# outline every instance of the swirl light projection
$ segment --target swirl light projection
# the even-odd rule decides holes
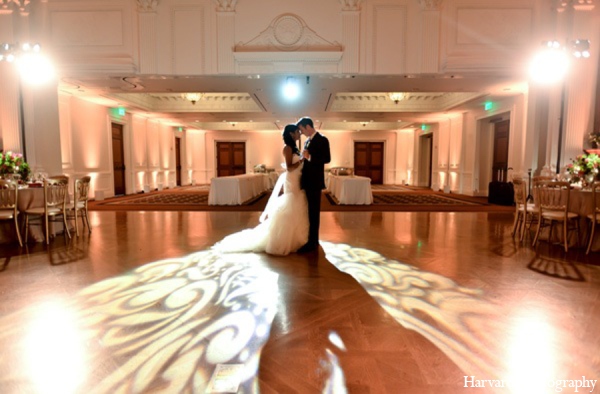
[[[63,382],[53,382],[54,387],[71,388],[68,392],[105,393],[129,392],[133,393],[152,392],[176,393],[181,392],[204,392],[217,364],[243,364],[241,376],[236,376],[241,383],[239,392],[255,392],[257,385],[255,378],[261,349],[268,338],[278,299],[278,275],[262,265],[258,255],[221,255],[211,251],[203,251],[186,257],[155,262],[141,267],[128,274],[102,281],[83,290],[75,300],[76,308],[64,306],[79,317],[68,332],[78,331],[79,343],[86,345],[83,352],[75,352],[78,362],[87,365],[87,377],[71,369],[77,376],[66,375]],[[61,369],[73,363],[63,359],[59,351],[44,355],[47,347],[29,346],[29,342],[15,345],[14,354],[25,354],[19,366],[10,366],[11,357],[3,357],[0,363],[1,370],[21,370],[19,374],[0,377],[0,387],[17,387],[24,392],[33,392],[32,387],[40,387],[46,382],[36,382],[46,375],[35,373],[30,360],[54,358]],[[52,343],[56,341],[55,332],[36,330],[36,343]],[[2,343],[10,343],[4,331]],[[4,319],[3,327],[10,327],[9,322]],[[87,359],[82,361],[80,353],[85,353]],[[16,329],[11,336],[18,336]]]
[[[100,282],[85,289],[71,302],[50,302],[35,309],[0,319],[0,345],[4,351],[0,363],[0,386],[9,392],[80,393],[136,393],[153,392],[176,393],[205,392],[217,365],[242,366],[239,375],[240,393],[258,393],[257,372],[261,351],[268,338],[279,300],[278,274],[268,268],[269,257],[261,253],[224,254],[209,250],[182,257],[150,263],[127,274]],[[484,298],[481,291],[460,286],[450,279],[385,257],[376,252],[343,244],[321,242],[328,261],[341,271],[351,275],[402,326],[420,333],[442,351],[467,374],[489,379],[506,379],[520,383],[518,392],[533,393],[548,379],[572,376],[599,377],[596,347],[584,343],[552,321],[553,313],[545,314],[547,307],[525,302],[510,311]],[[321,366],[328,376],[322,392],[346,392],[346,378],[336,352],[344,357],[353,351],[344,344],[343,335],[333,331],[329,333],[326,357]]]
[[[549,319],[545,319],[534,306],[525,305],[520,309],[508,311],[501,306],[485,299],[481,291],[460,286],[450,279],[440,275],[419,270],[415,267],[393,260],[388,259],[376,252],[343,244],[321,243],[328,260],[340,270],[354,277],[379,304],[404,327],[414,330],[424,336],[443,352],[468,375],[484,376],[490,379],[507,379],[528,384],[546,382],[551,377],[568,376],[569,371],[574,375],[598,376],[598,365],[576,361],[570,355],[577,354],[579,360],[596,360],[597,356],[590,354],[589,347],[571,338],[572,333],[562,331]],[[516,359],[528,361],[516,363]]]
[[[377,302],[404,327],[417,331],[433,343],[456,363],[463,371],[486,376],[498,376],[497,366],[499,360],[484,346],[485,338],[477,338],[477,333],[484,336],[490,327],[473,327],[472,324],[484,324],[497,315],[493,305],[483,300],[477,290],[461,287],[451,280],[443,276],[422,271],[409,265],[388,259],[376,252],[347,245],[321,242],[328,260],[340,270],[354,277]],[[488,318],[473,319],[475,316]]]

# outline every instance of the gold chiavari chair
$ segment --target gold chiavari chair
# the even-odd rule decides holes
[[[38,217],[45,230],[45,235],[46,243],[49,244],[50,231],[49,222],[52,218],[53,222],[60,216],[62,216],[62,221],[64,226],[64,230],[68,237],[71,238],[67,222],[67,212],[66,205],[68,193],[68,179],[49,179],[44,181],[44,207],[35,207],[28,209],[24,212],[25,216],[25,224],[26,228],[25,239],[27,243],[30,217]]]
[[[596,225],[600,223],[600,204],[597,199],[600,198],[600,192],[599,194],[600,187],[600,183],[594,183],[592,186],[592,192],[594,204],[594,211],[586,217],[590,220],[591,229],[587,248],[586,250],[586,254],[590,254],[589,253],[591,249],[594,237]]]
[[[570,196],[570,184],[567,182],[543,181],[534,184],[534,198],[536,198],[536,205],[539,210],[538,226],[532,246],[536,246],[540,233],[541,228],[547,226],[546,221],[550,221],[549,240],[551,239],[554,222],[561,222],[563,230],[564,251],[568,252],[568,230],[577,229],[577,235],[579,240],[579,214],[568,211],[569,200]],[[574,220],[575,222],[575,227],[569,227],[569,223]]]
[[[91,235],[91,228],[89,220],[88,209],[89,191],[90,187],[91,177],[86,176],[81,178],[75,179],[74,186],[73,202],[67,204],[67,209],[74,219],[76,232],[76,235],[79,236],[78,224],[76,223],[79,215],[81,218],[83,228],[87,225],[88,231]]]
[[[19,225],[18,218],[19,212],[17,208],[18,194],[18,184],[11,180],[0,179],[0,220],[13,220],[14,222],[15,229],[20,246],[23,246],[23,244],[19,229]]]
[[[521,178],[513,178],[515,206],[515,215],[512,232],[513,238],[518,232],[520,241],[524,239],[527,224],[531,225],[537,213],[535,206],[527,201],[528,192],[527,189],[527,183]]]

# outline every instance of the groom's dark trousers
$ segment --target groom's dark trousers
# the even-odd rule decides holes
[[[306,194],[308,205],[309,227],[308,247],[314,248],[318,247],[319,235],[321,198],[321,191],[325,188],[324,171],[324,165],[331,161],[329,142],[327,138],[316,132],[315,132],[304,149],[309,151],[310,155],[310,160],[305,160],[303,167],[301,181],[301,185]]]

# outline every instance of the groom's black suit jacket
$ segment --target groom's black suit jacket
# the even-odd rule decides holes
[[[305,159],[302,171],[301,182],[302,189],[307,190],[321,190],[325,188],[324,173],[324,165],[330,162],[331,158],[330,153],[330,148],[328,139],[316,131],[310,139],[307,146],[305,145],[304,149],[309,151],[311,157],[310,161]]]

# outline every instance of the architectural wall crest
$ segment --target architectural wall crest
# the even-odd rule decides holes
[[[558,12],[563,12],[568,8],[572,8],[576,10],[583,11],[588,11],[593,10],[595,5],[593,0],[555,0],[555,7]]]
[[[217,11],[226,12],[230,12],[235,11],[235,8],[238,0],[215,0],[215,2],[217,6]]]
[[[30,8],[31,0],[0,0],[0,10],[11,11],[17,10],[22,13],[28,13]]]
[[[138,10],[141,12],[157,12],[158,0],[137,0],[138,6]]]
[[[438,10],[441,5],[442,1],[443,0],[418,0],[422,10],[427,10],[431,11]]]
[[[267,28],[256,37],[246,43],[239,43],[235,48],[235,52],[246,52],[269,51],[277,50],[282,51],[294,51],[298,50],[313,51],[341,51],[341,45],[335,42],[330,42],[324,39],[308,27],[304,21],[299,16],[290,13],[286,13],[275,18]]]
[[[360,5],[362,1],[363,0],[339,0],[342,5],[342,10],[345,11],[356,11],[360,10]]]

